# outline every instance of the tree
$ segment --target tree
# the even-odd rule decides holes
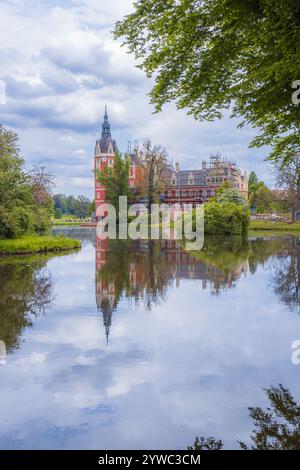
[[[219,440],[214,439],[216,438],[211,437],[207,438],[203,437],[196,437],[195,441],[193,445],[194,446],[190,446],[186,449],[193,451],[208,450],[219,450],[223,449],[223,441]]]
[[[62,210],[60,208],[56,208],[55,211],[55,219],[61,219],[62,217]]]
[[[189,114],[200,120],[212,120],[221,117],[224,109],[232,108],[231,115],[242,118],[241,127],[246,122],[258,128],[262,133],[252,141],[251,146],[273,145],[270,158],[285,163],[293,159],[295,152],[300,150],[300,137],[299,133],[300,117],[299,108],[292,104],[292,82],[299,79],[300,45],[300,5],[298,0],[137,0],[134,5],[134,12],[115,24],[115,38],[121,38],[139,62],[138,66],[144,70],[149,78],[155,76],[155,83],[150,95],[156,111],[160,111],[165,103],[175,101],[178,108],[187,108]]]
[[[248,182],[248,186],[249,188],[254,185],[257,185],[258,183],[258,178],[255,172],[253,171],[251,171],[249,175]]]
[[[105,187],[106,193],[106,197],[107,201],[111,203],[115,208],[118,215],[119,203],[119,196],[126,196],[131,199],[132,192],[129,186],[129,179],[130,159],[126,154],[123,159],[122,156],[119,152],[116,152],[113,166],[106,166],[102,172],[97,171],[97,180]]]
[[[0,126],[0,237],[11,238],[19,236],[27,232],[37,232],[44,231],[51,225],[52,203],[50,195],[48,193],[48,187],[44,186],[44,182],[39,176],[36,170],[26,174],[24,167],[25,163],[19,154],[18,141],[17,134]]]
[[[266,411],[259,407],[249,408],[250,416],[254,421],[255,429],[251,437],[254,445],[249,448],[252,450],[300,450],[300,408],[288,389],[287,390],[280,383],[278,387],[271,387],[265,390],[271,405]],[[242,449],[247,450],[248,446],[244,443],[240,441],[240,445]]]
[[[226,203],[226,202],[230,203],[234,203],[240,205],[246,205],[246,201],[242,194],[238,189],[232,188],[226,188],[228,189],[224,189],[221,193],[217,195],[216,200],[219,203]]]
[[[274,195],[272,191],[263,183],[259,183],[254,191],[250,193],[250,205],[252,209],[259,213],[265,213],[271,211],[273,208],[274,199]]]
[[[139,158],[142,169],[142,176],[141,191],[146,197],[150,208],[153,203],[159,201],[159,196],[165,185],[165,175],[167,163],[167,155],[165,150],[160,146],[156,145],[152,145],[150,140],[147,140],[143,145],[142,149],[139,152]]]
[[[59,208],[60,208],[63,214],[67,213],[68,209],[67,201],[67,197],[63,194],[55,194],[53,197],[54,205],[54,209]]]
[[[289,161],[285,166],[278,164],[274,164],[277,187],[285,192],[285,199],[290,207],[293,221],[295,220],[297,215],[300,210],[300,153],[295,155],[293,160]]]

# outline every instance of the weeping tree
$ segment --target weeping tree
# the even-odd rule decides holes
[[[292,103],[292,94],[296,99],[298,91],[291,88],[300,78],[300,0],[138,0],[134,4],[134,12],[115,24],[115,38],[121,38],[138,61],[138,66],[144,70],[148,77],[154,77],[154,84],[150,96],[157,112],[166,103],[174,100],[178,108],[184,108],[198,120],[212,120],[222,117],[223,109],[230,109],[232,116],[240,118],[240,127],[249,122],[261,131],[252,141],[251,146],[272,145],[272,151],[269,158],[285,163],[292,160],[296,152],[300,150],[300,137],[299,133],[300,117],[299,107]]]

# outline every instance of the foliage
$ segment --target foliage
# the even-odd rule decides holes
[[[248,178],[248,187],[250,191],[251,186],[254,185],[258,184],[258,178],[255,172],[253,171],[251,171]]]
[[[41,177],[42,170],[36,167],[29,173],[26,173],[24,167],[24,161],[19,155],[18,141],[17,134],[0,126],[0,237],[13,238],[26,233],[39,232],[44,232],[50,227],[52,211],[52,202],[50,193],[51,189],[51,184],[48,175],[44,172]]]
[[[227,188],[229,189],[224,189],[221,193],[217,195],[216,200],[216,202],[221,203],[233,203],[244,206],[247,204],[245,199],[242,194],[238,189],[232,188]]]
[[[81,218],[85,218],[91,216],[94,210],[94,206],[90,200],[86,196],[82,195],[75,197],[71,195],[67,196],[63,194],[55,194],[53,197],[54,205],[54,209],[60,209],[62,214],[70,214],[76,217]]]
[[[271,404],[264,410],[260,407],[249,407],[249,413],[253,421],[254,429],[251,438],[253,445],[249,446],[242,441],[238,441],[242,450],[300,450],[300,407],[288,389],[286,389],[281,383],[277,387],[273,386],[264,390]],[[188,450],[219,450],[223,448],[223,441],[211,437],[207,438],[203,437],[199,438],[197,437],[192,447],[188,447]]]
[[[144,143],[142,148],[139,152],[139,159],[142,170],[142,175],[141,192],[147,199],[150,208],[151,204],[159,202],[159,197],[165,185],[164,175],[166,170],[167,160],[167,155],[165,150],[158,145],[152,145],[150,139]]]
[[[43,312],[53,299],[54,284],[50,274],[45,267],[49,256],[43,255],[31,257],[22,255],[21,259],[15,256],[7,257],[0,257],[0,283],[1,287],[0,304],[0,324],[1,338],[5,343],[6,347],[9,352],[19,347],[21,334],[25,327],[32,326],[33,315],[35,316]]]
[[[249,408],[250,416],[253,420],[255,428],[251,437],[254,444],[249,448],[253,450],[300,450],[300,407],[291,395],[290,391],[279,384],[279,387],[271,387],[265,390],[271,405],[266,411],[259,407],[253,407]],[[240,445],[242,449],[247,450],[248,446],[244,442],[240,441]]]
[[[239,235],[246,236],[249,224],[249,210],[244,206],[230,202],[218,203],[213,201],[205,204],[204,215],[204,228],[205,234],[212,235]]]
[[[14,254],[42,252],[55,251],[67,250],[71,249],[80,248],[81,244],[79,240],[72,239],[64,237],[56,236],[25,236],[20,238],[0,240],[0,254]]]
[[[297,154],[292,161],[289,161],[284,167],[278,163],[274,165],[277,187],[283,191],[285,196],[284,199],[291,211],[292,215],[292,220],[294,221],[298,213],[300,213],[300,154]]]
[[[199,120],[213,120],[221,117],[224,109],[232,108],[232,116],[242,117],[241,127],[247,122],[258,128],[262,133],[251,142],[252,146],[272,145],[273,149],[270,158],[276,161],[280,160],[284,163],[293,159],[295,153],[300,147],[300,137],[299,133],[300,117],[299,108],[291,103],[292,82],[299,79],[300,47],[300,6],[298,0],[178,0],[137,0],[134,5],[134,11],[116,24],[114,37],[121,38],[139,62],[139,67],[145,71],[148,77],[155,76],[155,83],[151,93],[151,100],[158,112],[166,102],[175,101],[178,108],[187,108],[189,113]]]
[[[274,194],[264,183],[260,182],[256,186],[252,185],[252,189],[249,200],[251,208],[255,210],[258,213],[263,213],[270,212],[273,208]]]
[[[56,208],[55,211],[55,219],[61,219],[62,217],[62,210],[60,208]]]
[[[187,448],[187,449],[192,451],[203,450],[221,450],[223,447],[223,442],[220,440],[216,440],[212,437],[207,438],[201,437],[200,436],[200,440],[197,436],[193,445],[193,446]]]
[[[115,152],[114,166],[106,166],[102,172],[97,171],[97,180],[105,187],[106,193],[106,200],[112,204],[115,208],[118,214],[119,202],[119,196],[127,196],[129,200],[132,196],[132,192],[129,186],[129,182],[130,158],[126,154],[123,159],[122,156],[119,152]]]

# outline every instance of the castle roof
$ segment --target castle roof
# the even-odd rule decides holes
[[[113,154],[117,149],[116,142],[111,136],[110,124],[108,120],[108,115],[107,108],[105,105],[105,111],[102,126],[101,138],[96,141],[95,153],[110,153],[108,149],[111,149]]]

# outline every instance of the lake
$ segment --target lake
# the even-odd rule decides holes
[[[208,240],[205,253],[184,252],[174,241],[154,242],[101,241],[96,239],[93,229],[57,228],[56,232],[82,239],[82,250],[57,256],[47,255],[0,258],[0,363],[0,448],[5,449],[186,449],[199,436],[220,438],[227,449],[239,448],[238,439],[248,444],[254,428],[248,407],[267,407],[269,402],[264,389],[281,384],[300,402],[299,378],[300,366],[292,362],[292,342],[300,339],[300,239],[296,237],[251,238],[246,243],[239,240]]]

